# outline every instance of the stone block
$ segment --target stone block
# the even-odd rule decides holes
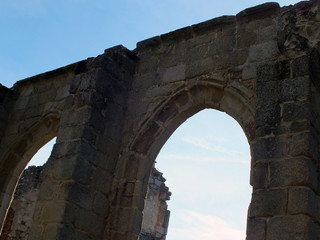
[[[175,99],[176,103],[178,104],[179,108],[180,109],[189,104],[190,102],[190,98],[187,92],[182,92],[182,93],[178,95]]]
[[[59,239],[77,240],[86,240],[91,238],[90,234],[84,232],[74,228],[73,226],[69,225],[67,226],[59,226],[58,232],[59,234]]]
[[[38,240],[42,239],[44,228],[42,225],[38,224],[34,224],[30,227],[29,232],[28,239],[40,239]]]
[[[276,25],[269,25],[271,26],[262,27],[258,29],[257,36],[257,43],[261,43],[271,41],[277,40],[277,32]]]
[[[109,194],[109,193],[111,189],[111,184],[113,179],[111,173],[106,170],[98,168],[96,169],[95,170],[95,174],[92,174],[91,178],[91,182],[92,186],[99,191],[100,191],[105,194]]]
[[[59,183],[58,181],[54,181],[49,179],[45,179],[41,184],[39,192],[38,199],[40,201],[45,201],[52,200],[57,192],[58,190]]]
[[[293,157],[302,157],[302,156],[306,157],[310,157],[314,159],[318,159],[318,142],[315,136],[309,132],[305,132],[292,136],[292,138],[286,143],[287,154]]]
[[[140,209],[135,210],[134,217],[133,215],[133,220],[132,233],[138,235],[140,235],[143,219],[143,210],[142,208]]]
[[[216,29],[220,29],[223,25],[223,27],[228,27],[226,26],[230,25],[232,26],[235,22],[235,16],[222,16],[204,22],[193,25],[192,26],[193,31],[198,35],[201,36],[201,35],[206,33],[210,33],[210,29],[212,31]]]
[[[111,229],[117,229],[117,231],[121,232],[125,232],[129,230],[129,225],[132,214],[134,210],[132,209],[119,209],[118,211],[118,215],[117,215],[113,217],[111,225]]]
[[[281,98],[281,82],[279,81],[269,81],[267,82],[257,82],[256,93],[257,94],[256,101],[257,107],[260,108],[266,109],[267,108],[276,108],[279,103],[279,101]]]
[[[205,105],[210,105],[214,107],[219,107],[224,95],[224,89],[218,88],[219,87],[199,86],[200,85],[192,87],[188,92],[188,96],[189,95],[192,101],[190,104],[189,108],[187,108],[187,112],[190,108],[194,108],[194,104],[198,104],[200,106],[204,104]],[[224,104],[229,105],[232,107],[231,105],[236,105],[236,103],[232,104],[230,100],[230,102],[225,102],[229,99],[224,99]]]
[[[291,74],[290,69],[290,62],[287,60],[283,60],[285,61],[281,61],[273,63],[267,63],[258,65],[257,70],[257,85],[263,82],[276,81],[290,78]]]
[[[61,223],[63,220],[65,215],[65,211],[67,203],[68,202],[62,201],[59,202],[55,201],[56,202],[51,201],[44,204],[42,211],[41,220],[44,223]]]
[[[75,125],[87,123],[91,113],[91,108],[87,107],[84,107],[80,109],[74,108],[68,111],[64,112],[64,114],[62,114],[60,122],[60,126],[73,126]]]
[[[69,186],[68,193],[68,201],[72,201],[75,204],[85,209],[90,210],[92,209],[94,197],[94,190],[83,185],[77,183],[73,183],[68,185]]]
[[[293,121],[303,119],[310,119],[312,116],[312,107],[310,102],[304,101],[300,101],[302,102],[296,102],[284,104],[282,116],[284,121]]]
[[[262,189],[267,187],[268,179],[268,162],[259,162],[257,163],[253,163],[252,165],[253,167],[251,171],[251,175],[250,182],[252,186],[256,189]]]
[[[266,138],[258,138],[253,145],[253,157],[254,161],[258,160],[275,158],[279,158],[283,156],[284,155],[285,143],[283,139],[278,137],[268,137]]]
[[[280,125],[281,119],[280,115],[281,113],[281,109],[279,105],[274,104],[274,105],[267,107],[262,107],[257,109],[256,112],[256,117],[255,121],[257,128],[261,127],[266,128],[266,126],[271,129],[269,130],[271,131],[276,128]]]
[[[319,79],[320,73],[319,69],[320,61],[320,55],[318,51],[319,50],[313,49],[310,54],[310,60],[309,64],[310,78],[312,82],[315,86],[318,91],[320,90],[320,83]]]
[[[125,175],[128,180],[132,180],[137,179],[138,171],[139,167],[140,169],[141,160],[137,157],[133,155],[131,155],[128,159],[126,165],[127,165],[125,169]]]
[[[40,105],[45,104],[49,102],[50,102],[54,101],[57,93],[57,90],[55,89],[51,89],[47,91],[39,94],[39,103]],[[68,84],[67,87],[69,88]],[[61,97],[60,101],[62,99]]]
[[[208,43],[204,44],[196,44],[193,46],[192,47],[188,46],[188,51],[187,49],[186,55],[187,59],[191,59],[195,61],[208,57],[208,56],[217,55],[217,52],[213,49],[218,49],[221,50],[221,48],[219,49],[219,47],[215,45],[215,42],[212,44]],[[223,42],[221,39],[215,39],[214,41],[218,41]],[[208,39],[208,41],[212,40],[213,39]],[[214,52],[211,52],[212,51]]]
[[[296,58],[292,61],[291,66],[292,72],[292,76],[293,78],[297,77],[301,77],[306,76],[310,74],[310,65],[309,67],[310,61],[310,57],[308,54]]]
[[[276,41],[271,41],[263,43],[262,43],[250,46],[249,51],[249,59],[248,57],[249,62],[254,62],[270,60],[275,57],[279,54],[279,51],[278,46]]]
[[[306,132],[306,131],[311,129],[311,125],[309,120],[298,120],[293,122],[292,122],[290,126],[290,130],[292,133],[305,132]]]
[[[307,158],[295,158],[291,159],[286,159],[270,161],[269,166],[270,164],[270,187],[296,186],[309,186],[313,188],[317,188],[317,177],[316,168],[311,159]]]
[[[2,120],[6,121],[8,118],[9,114],[7,110],[6,111],[5,107],[0,105],[0,120]]]
[[[96,239],[99,239],[102,235],[104,231],[105,225],[106,227],[105,217],[102,217],[97,215],[91,211],[86,210],[81,208],[78,208],[76,212],[76,216],[74,224],[75,228],[87,233],[92,236]]]
[[[15,104],[15,109],[17,110],[21,110],[25,109],[28,105],[28,97],[24,96],[22,96],[18,99],[17,100]]]
[[[266,238],[266,221],[265,219],[253,218],[249,218],[247,224],[247,235],[246,240],[265,240]]]
[[[236,45],[236,37],[234,36],[235,30],[234,28],[229,28],[231,29],[225,30],[225,35],[218,38],[211,39],[211,43],[209,45],[208,52],[208,56],[223,55],[227,54],[232,52]],[[231,61],[234,59],[229,58],[229,61]],[[206,47],[205,45],[202,47]]]
[[[166,83],[173,82],[185,79],[186,67],[183,63],[182,65],[179,65],[175,66],[165,69],[162,80],[162,82]]]
[[[310,96],[310,82],[309,78],[305,77],[296,77],[298,78],[288,79],[284,79],[281,83],[281,100],[284,101],[289,101],[307,98]]]
[[[237,35],[237,46],[239,49],[244,48],[248,48],[252,45],[256,44],[257,42],[257,35],[255,31],[249,31],[246,29],[246,25],[239,26],[239,28],[240,28]]]
[[[59,228],[62,227],[58,224],[47,224],[44,230],[43,237],[43,239],[59,239]]]
[[[286,214],[287,204],[287,196],[288,194],[286,189],[267,189],[265,190],[257,190],[253,192],[252,197],[251,203],[249,208],[248,215],[249,218],[256,217],[270,217],[280,215],[284,215]]]
[[[268,3],[260,4],[260,5],[245,9],[237,14],[236,17],[238,21],[246,21],[250,20],[253,21],[257,19],[264,19],[267,17],[272,18],[270,17],[276,15],[279,13],[280,7],[278,3],[274,2],[272,2]]]
[[[186,63],[186,78],[192,78],[209,72],[210,70],[210,69],[214,68],[215,64],[212,58],[207,57],[196,61],[193,61],[193,60]]]
[[[155,140],[156,136],[161,132],[162,128],[154,121],[139,138],[134,144],[132,148],[135,151],[139,153],[143,153],[145,154],[149,151],[150,147]],[[171,111],[177,111],[177,109],[176,108],[172,108],[168,107],[170,108],[164,109],[160,112],[156,118],[157,119],[165,121],[169,118],[176,114]]]
[[[288,205],[288,212],[290,215],[294,215],[301,214],[308,215],[314,217],[318,222],[319,225],[320,221],[320,208],[319,210],[320,204],[320,198],[316,196],[315,192],[312,189],[304,187],[294,187],[296,188],[292,188],[289,190]]]
[[[258,126],[255,130],[255,136],[258,137],[270,136],[274,135],[276,136],[284,134],[288,131],[288,127],[284,125],[280,125],[276,124],[273,125],[267,124],[264,125],[259,127]]]
[[[129,208],[136,207],[143,209],[144,203],[145,202],[141,200],[140,195],[133,195],[129,196],[122,196],[119,202],[119,204],[123,207]]]
[[[59,142],[64,142],[71,141],[76,139],[80,139],[82,137],[84,126],[82,125],[75,125],[77,126],[72,126],[60,127],[59,132]]]
[[[108,237],[106,239],[118,240],[122,240],[127,238],[127,236],[128,238],[127,233],[126,233],[111,231],[110,230],[106,232],[105,235],[106,236]],[[137,239],[137,236],[134,238]]]
[[[291,239],[315,240],[316,238],[311,235],[314,227],[311,223],[310,217],[305,215],[292,215],[288,216],[279,216],[271,218],[268,223],[267,232],[267,236],[266,240],[293,240]]]
[[[160,35],[161,40],[162,38],[162,43],[167,45],[171,45],[172,43],[176,42],[177,39],[182,40],[186,40],[192,37],[192,29],[189,25],[189,27],[179,28],[181,29],[175,30],[174,31],[164,34]]]
[[[28,102],[27,107],[30,108],[34,107],[39,106],[39,94],[37,93],[38,94],[33,94],[28,97]]]
[[[39,117],[41,116],[41,114],[40,110],[41,108],[40,109],[38,104],[35,108],[35,106],[31,107],[29,105],[27,109],[26,107],[25,114],[25,119]]]
[[[98,215],[104,218],[106,218],[110,210],[110,204],[109,200],[106,195],[100,192],[96,191],[94,195],[93,208],[93,212]]]
[[[83,157],[75,156],[69,156],[71,155],[56,159],[54,158],[49,158],[48,163],[47,161],[47,166],[45,169],[45,174],[54,179],[67,180],[72,179],[77,181],[80,183],[84,184],[88,182],[91,176],[91,171],[92,169],[90,164],[87,160],[82,158]]]
[[[259,65],[252,63],[248,64],[247,62],[247,64],[245,63],[243,67],[242,74],[242,79],[244,80],[248,79],[252,79],[256,78],[257,74],[257,66]]]
[[[161,43],[161,39],[160,36],[155,36],[157,37],[154,37],[141,41],[137,43],[137,49],[139,50],[143,50],[151,48],[155,48],[156,47]]]

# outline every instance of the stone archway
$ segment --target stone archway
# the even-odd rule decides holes
[[[28,163],[32,157],[40,148],[57,135],[59,124],[59,117],[54,113],[50,113],[32,126],[27,132],[18,139],[14,143],[3,156],[3,157],[0,161],[2,164],[0,168],[7,170],[1,172],[1,183],[0,188],[2,197],[1,198],[1,219],[5,219],[6,211],[10,205],[14,191],[19,180],[20,176]],[[1,222],[2,227],[3,222]]]
[[[40,191],[41,196],[29,239],[97,239],[136,240],[140,228],[147,176],[150,172],[153,162],[161,147],[179,125],[189,117],[204,108],[212,108],[224,111],[234,118],[243,128],[251,147],[251,182],[253,193],[248,215],[247,240],[265,239],[269,240],[320,239],[319,182],[320,103],[319,76],[320,57],[319,18],[319,1],[308,1],[289,7],[281,8],[274,2],[247,9],[234,16],[223,17],[214,19],[140,42],[134,52],[120,46],[106,50],[104,54],[17,83],[14,88],[3,90],[9,101],[0,102],[6,119],[0,121],[1,155],[18,140],[27,135],[32,125],[48,113],[58,111],[60,118],[54,155]],[[8,185],[7,179],[17,179],[7,158],[0,160],[0,175],[2,189],[14,188],[14,184]],[[12,190],[1,193],[1,222],[11,198]]]
[[[243,129],[248,138],[250,144],[253,137],[252,130],[255,126],[254,119],[253,107],[248,104],[250,95],[240,94],[231,87],[222,85],[221,82],[212,79],[202,80],[193,80],[185,83],[185,86],[173,91],[172,96],[159,104],[154,111],[149,113],[142,126],[139,127],[140,131],[124,151],[122,166],[117,169],[116,175],[122,177],[114,184],[118,184],[117,189],[118,194],[116,203],[120,205],[115,206],[113,217],[111,220],[122,225],[115,228],[123,230],[122,234],[127,235],[126,231],[131,233],[133,238],[138,235],[140,230],[139,226],[142,216],[143,206],[147,188],[147,181],[158,153],[164,144],[174,131],[186,120],[198,112],[206,108],[213,108],[225,112],[236,119]],[[120,220],[126,216],[130,219],[126,225]]]

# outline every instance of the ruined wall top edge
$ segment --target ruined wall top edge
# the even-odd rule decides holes
[[[137,48],[133,51],[137,52],[147,50],[158,46],[162,43],[165,43],[172,39],[186,39],[186,40],[195,36],[204,34],[209,32],[214,29],[228,25],[234,25],[240,22],[246,21],[250,21],[267,17],[272,17],[293,8],[298,9],[296,10],[310,8],[320,2],[319,0],[311,0],[309,1],[303,1],[296,4],[280,8],[280,5],[276,2],[270,2],[255,6],[244,10],[235,15],[236,16],[231,15],[229,16],[227,15],[211,19],[207,21],[196,24],[186,27],[164,34],[157,36],[141,41],[137,43]]]
[[[320,4],[320,0],[309,0],[300,2],[292,6],[292,5],[280,8],[279,4],[275,2],[266,3],[253,7],[245,9],[234,16],[222,16],[203,22],[186,27],[167,33],[144,40],[137,43],[137,48],[131,51],[121,45],[109,48],[105,50],[103,55],[108,55],[109,53],[121,51],[130,58],[136,57],[140,51],[144,51],[158,46],[164,43],[184,39],[188,39],[198,35],[204,34],[214,29],[228,25],[234,25],[242,21],[245,21],[274,16],[289,9],[295,8],[296,10],[310,8],[316,4]],[[46,79],[62,74],[74,73],[77,74],[78,69],[83,67],[87,60],[83,60],[46,72],[24,79],[17,81],[11,89],[12,90],[16,89],[20,86],[28,83]],[[7,88],[2,86],[0,87]]]

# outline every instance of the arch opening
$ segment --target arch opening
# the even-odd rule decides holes
[[[224,113],[210,109],[206,109],[187,119],[172,135],[164,145],[156,159],[155,167],[162,172],[167,180],[166,184],[172,193],[172,197],[168,203],[170,212],[169,231],[166,239],[194,239],[198,238],[205,239],[245,239],[246,218],[252,190],[249,184],[250,170],[250,150],[247,139],[242,129],[236,121]],[[153,233],[158,234],[155,227]]]
[[[51,140],[56,138],[57,134],[59,125],[59,120],[58,116],[54,113],[45,116],[38,122],[34,123],[28,130],[25,134],[20,136],[12,145],[8,147],[8,150],[2,157],[0,169],[1,176],[0,187],[0,205],[1,203],[0,215],[1,223],[0,221],[1,232],[3,232],[3,228],[5,220],[12,202],[15,191],[19,180],[24,170],[34,155],[45,145]]]
[[[48,160],[50,156],[51,152],[56,141],[56,136],[42,146],[32,157],[21,174],[12,197],[12,200],[9,208],[3,225],[3,229],[0,234],[0,240],[6,240],[10,239],[19,240],[27,239],[31,225],[33,221],[33,217],[35,210],[36,203],[37,203],[40,186],[42,182],[42,174],[44,166]]]
[[[215,109],[226,113],[234,119],[241,127],[245,135],[250,146],[255,137],[254,112],[254,108],[250,100],[252,96],[250,92],[245,93],[240,90],[233,87],[225,87],[213,79],[205,79],[207,80],[197,82],[187,81],[184,87],[178,87],[171,96],[160,102],[158,106],[151,111],[146,117],[128,143],[123,151],[115,177],[114,186],[120,192],[128,192],[134,187],[135,191],[130,196],[131,200],[128,203],[126,194],[119,196],[119,202],[112,208],[113,215],[120,219],[124,213],[123,208],[131,205],[131,209],[125,214],[129,216],[129,223],[126,231],[134,238],[140,234],[140,229],[136,227],[137,218],[142,220],[142,215],[149,177],[156,159],[161,149],[176,129],[188,119],[202,110],[207,109]],[[110,234],[117,232],[117,225],[109,230]]]

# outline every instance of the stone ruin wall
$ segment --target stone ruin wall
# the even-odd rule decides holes
[[[140,240],[165,240],[167,233],[169,223],[170,211],[167,210],[167,206],[166,201],[170,199],[171,193],[164,183],[166,179],[161,175],[164,175],[155,168],[153,168],[149,180],[148,187],[143,214],[143,218],[140,237]]]
[[[24,171],[19,181],[14,195],[14,199],[12,203],[6,218],[3,230],[0,236],[0,240],[27,240],[32,223],[32,219],[34,215],[35,208],[38,197],[39,191],[42,181],[42,172],[45,166],[30,166],[26,169]],[[165,180],[160,172],[153,168],[152,172],[149,179],[147,197],[146,195],[144,214],[140,236],[140,240],[165,240],[166,238],[169,220],[170,212],[166,201],[170,199],[171,194],[165,184]]]
[[[82,240],[110,239],[115,240],[136,240],[140,233],[149,177],[156,157],[161,148],[174,131],[187,119],[203,109],[210,108],[226,112],[239,123],[247,137],[251,151],[251,170],[250,181],[253,191],[247,218],[247,240],[316,240],[320,239],[320,45],[320,0],[313,0],[282,8],[276,3],[268,3],[244,10],[235,16],[224,16],[139,42],[132,52],[121,45],[108,49],[101,55],[17,82],[12,89],[0,87],[0,221],[2,226],[20,175],[34,153],[53,137],[57,137],[39,193],[34,220],[30,229],[29,240],[51,240],[55,239]]]
[[[36,202],[38,198],[39,190],[42,181],[41,177],[41,173],[43,168],[42,166],[29,166],[23,173],[19,181],[14,195],[14,199],[9,210],[9,213],[6,218],[4,228],[0,236],[0,240],[24,240],[28,239],[29,229],[32,223],[32,219],[34,214]]]
[[[8,104],[8,100],[10,99],[10,95],[12,94],[8,89],[0,84],[0,141],[1,143],[1,139],[4,134],[7,123],[9,116],[10,108],[10,104]]]

